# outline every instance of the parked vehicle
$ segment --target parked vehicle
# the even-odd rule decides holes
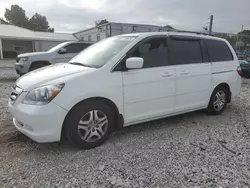
[[[193,111],[205,109],[207,113],[215,115],[221,114],[233,97],[240,93],[241,83],[241,78],[238,73],[240,71],[239,64],[236,54],[231,46],[226,40],[209,36],[176,32],[170,33],[136,33],[111,37],[95,44],[83,51],[67,63],[61,63],[53,66],[45,67],[29,73],[18,79],[14,87],[9,100],[9,105],[15,127],[30,138],[40,143],[60,141],[63,136],[75,146],[88,149],[101,145],[105,142],[112,131],[118,128]]]
[[[42,67],[61,62],[67,62],[81,51],[91,45],[93,43],[79,42],[64,42],[54,47],[48,51],[46,52],[38,52],[26,53],[18,55],[15,65],[16,72],[20,75],[26,74],[26,73],[37,69]]]
[[[241,60],[240,59],[241,74],[241,76],[246,78],[250,78],[250,62],[249,61]]]

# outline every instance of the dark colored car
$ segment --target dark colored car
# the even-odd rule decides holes
[[[241,76],[246,78],[250,78],[250,62],[249,61],[241,60],[240,59],[241,74]]]

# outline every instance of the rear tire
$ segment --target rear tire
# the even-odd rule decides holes
[[[89,149],[94,148],[103,144],[106,142],[111,132],[113,131],[115,119],[114,114],[114,110],[103,102],[98,100],[88,100],[90,101],[85,101],[76,105],[69,113],[66,118],[64,124],[64,134],[66,138],[70,143],[72,145],[78,148],[85,149]]]
[[[29,71],[29,72],[43,67],[50,65],[50,64],[42,62],[35,62],[37,63],[33,63],[30,68]]]
[[[219,86],[215,88],[211,96],[208,107],[206,110],[207,113],[211,115],[221,115],[225,108],[226,108],[229,95],[229,93],[228,89],[222,86]]]

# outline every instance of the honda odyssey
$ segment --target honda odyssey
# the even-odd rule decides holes
[[[35,141],[40,143],[60,141],[63,136],[74,146],[87,149],[96,147],[104,143],[113,130],[127,126],[175,115],[203,109],[209,114],[216,115],[221,114],[233,97],[240,93],[241,82],[239,62],[233,49],[229,43],[223,39],[199,34],[154,32],[150,33],[136,33],[117,36],[100,41],[84,50],[67,63],[60,63],[39,69],[31,72],[18,79],[13,87],[9,102],[9,106],[15,127],[21,132]]]

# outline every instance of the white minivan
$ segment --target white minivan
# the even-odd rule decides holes
[[[233,48],[226,40],[205,35],[173,32],[169,33],[136,33],[112,37],[101,41],[89,47],[76,56],[68,63],[61,63],[42,68],[29,73],[16,81],[9,99],[9,105],[15,127],[30,138],[40,143],[60,141],[63,136],[75,146],[87,149],[95,147],[104,143],[112,131],[118,128],[175,115],[203,109],[210,114],[216,115],[221,114],[231,99],[239,93],[241,88],[241,82],[239,62]]]

